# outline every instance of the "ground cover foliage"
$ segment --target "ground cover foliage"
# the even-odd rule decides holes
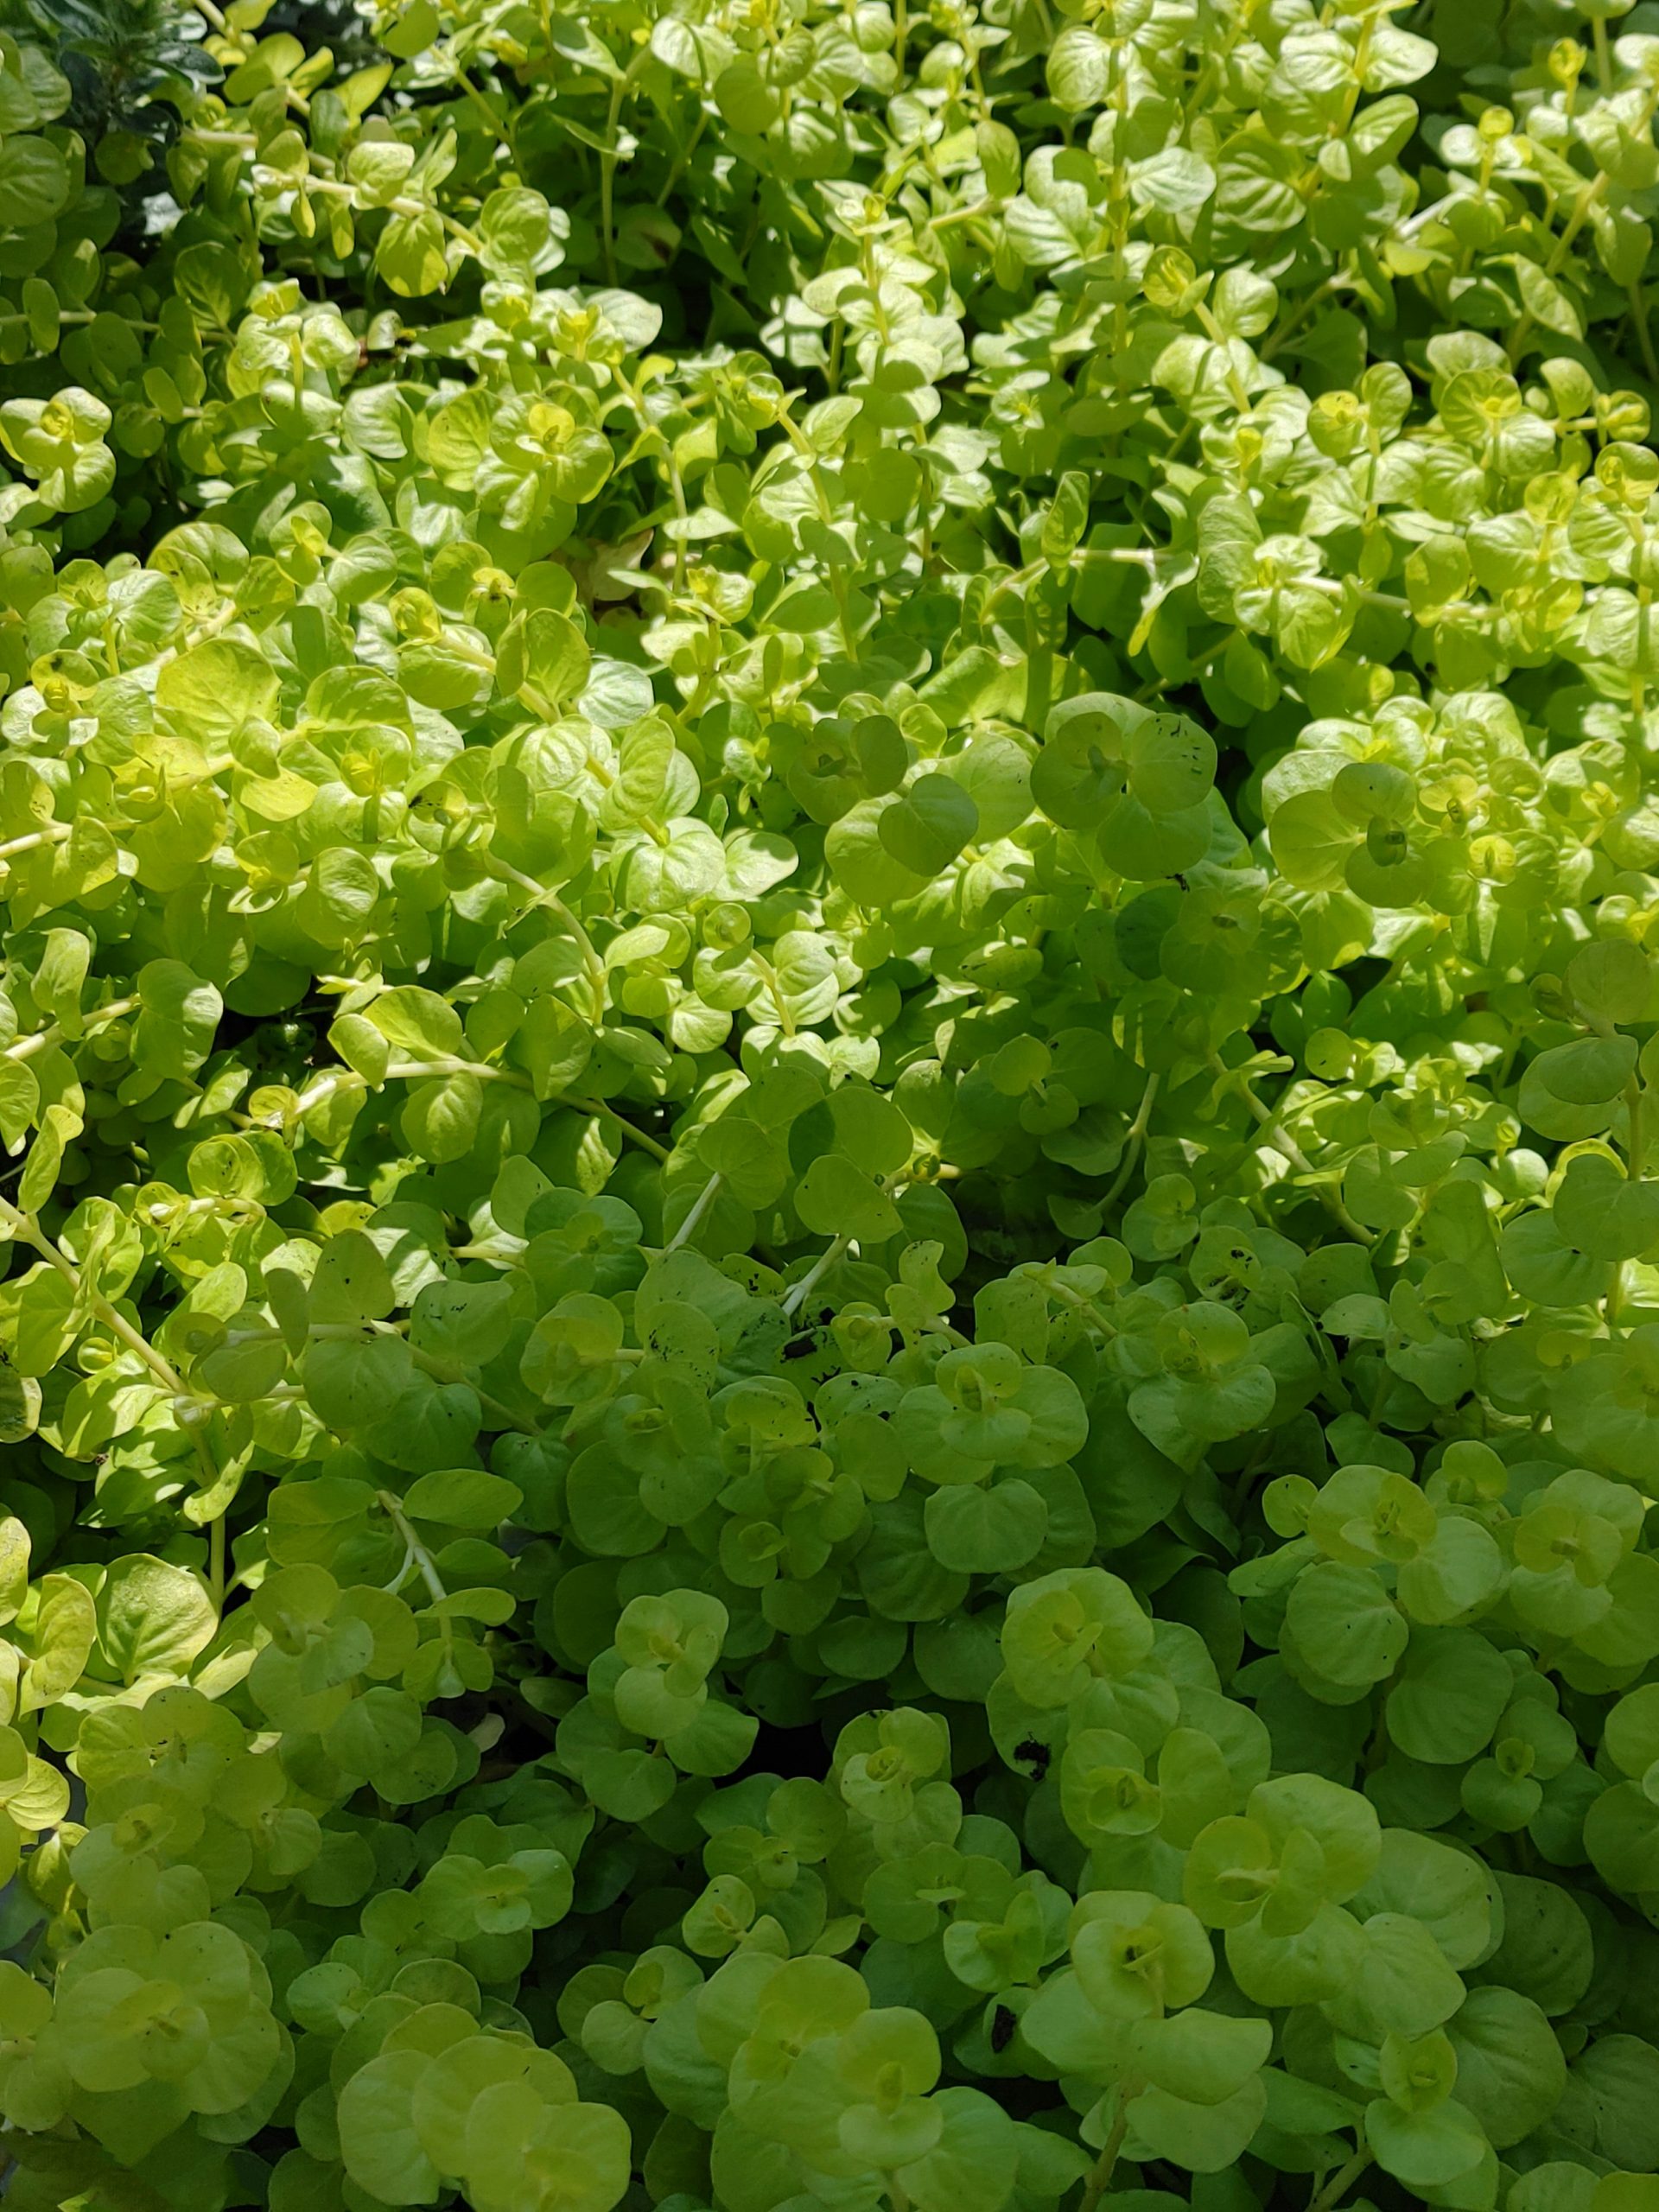
[[[347,2212],[465,2203],[481,2212],[1650,2212],[1659,2183],[1659,1186],[1657,458],[1650,442],[1659,11],[1216,0],[412,0],[393,10],[41,3],[0,37],[0,898],[1,1341],[0,2085],[8,2212]]]

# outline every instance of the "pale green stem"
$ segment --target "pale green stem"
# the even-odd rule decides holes
[[[824,1274],[847,1250],[854,1241],[849,1234],[842,1231],[819,1256],[807,1274],[789,1287],[781,1302],[783,1313],[791,1316],[799,1312]]]
[[[1093,2212],[1106,2193],[1128,2130],[1128,2107],[1140,2085],[1124,2082],[1118,2086],[1116,2111],[1110,2130],[1098,2158],[1087,2177],[1077,2212]]]
[[[54,1024],[47,1029],[20,1038],[4,1050],[0,1057],[15,1061],[24,1060],[63,1041],[65,1033],[60,1025]],[[141,1002],[136,996],[114,1001],[90,1010],[82,1016],[82,1030],[123,1018],[137,1008]]]
[[[1361,2148],[1325,2183],[1310,2201],[1306,2212],[1332,2212],[1348,2189],[1373,2163],[1373,2154],[1369,2149]]]
[[[157,1382],[179,1402],[181,1426],[189,1438],[199,1465],[204,1491],[212,1489],[219,1478],[195,1417],[201,1402],[188,1390],[178,1371],[112,1304],[86,1284],[78,1268],[43,1230],[35,1217],[0,1197],[0,1218],[15,1236],[30,1246],[67,1281],[76,1300],[129,1351],[140,1359]]]
[[[1257,1098],[1248,1081],[1225,1067],[1218,1055],[1211,1055],[1211,1065],[1235,1088],[1262,1129],[1265,1140],[1301,1173],[1312,1177],[1317,1173],[1305,1154],[1281,1126],[1273,1111]],[[1368,1245],[1375,1243],[1375,1234],[1356,1221],[1335,1191],[1325,1182],[1313,1185],[1318,1196],[1344,1230],[1359,1243]]]
[[[722,1187],[724,1179],[717,1171],[710,1177],[672,1238],[664,1249],[664,1255],[677,1250],[688,1243],[699,1228]]]
[[[448,1594],[432,1559],[403,1511],[401,1501],[384,1488],[378,1492],[378,1499],[405,1545],[405,1560],[397,1580],[400,1584],[412,1565],[418,1569],[434,1602],[444,1602]]]
[[[1160,1084],[1160,1073],[1154,1071],[1149,1075],[1138,1110],[1126,1135],[1124,1153],[1116,1174],[1101,1202],[1103,1212],[1117,1199],[1133,1171],[1148,1127],[1151,1114]]]

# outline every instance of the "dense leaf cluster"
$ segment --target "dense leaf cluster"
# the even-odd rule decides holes
[[[1659,2180],[1659,455],[1650,440],[1659,10],[1332,0],[410,0],[385,10],[39,0],[0,34],[0,2082],[8,2211],[629,2212],[1653,2212]]]

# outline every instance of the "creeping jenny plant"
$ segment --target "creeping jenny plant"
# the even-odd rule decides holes
[[[235,0],[10,0],[0,43],[0,2145],[7,2212],[1656,2212],[1659,2132],[1659,461],[1655,444],[1659,6],[1531,0],[413,0],[381,10]]]

